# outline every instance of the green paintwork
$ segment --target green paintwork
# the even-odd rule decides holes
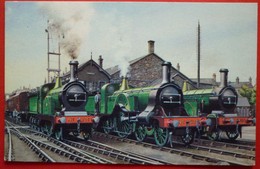
[[[93,114],[95,113],[95,107],[94,96],[89,96],[88,99],[87,103],[85,107],[85,109],[88,113]]]
[[[54,115],[55,112],[61,110],[61,107],[59,99],[59,94],[63,87],[59,85],[62,83],[57,84],[51,83],[48,84],[45,84],[41,86],[37,89],[37,93],[33,94],[29,99],[29,109],[31,113],[49,115]]]
[[[123,105],[127,110],[132,111],[142,111],[147,107],[150,91],[156,89],[157,91],[157,88],[151,87],[143,88],[139,88],[123,90],[119,90],[121,85],[117,84],[107,84],[102,87],[101,92],[101,96],[100,113],[106,115],[111,115],[117,105]],[[93,114],[95,113],[95,109],[94,96],[89,96],[88,101],[85,108],[88,113]]]
[[[39,114],[37,113],[38,111],[38,97],[36,94],[35,96],[31,96],[29,99],[29,112],[31,112],[33,114]]]
[[[63,86],[58,86],[56,85],[53,89],[49,90],[49,91],[43,101],[43,114],[46,115],[54,115],[57,111],[61,111],[62,108],[59,100],[59,95],[63,88]]]
[[[185,109],[190,116],[197,116],[198,114],[199,105],[203,100],[204,104],[205,105],[209,105],[209,99],[210,97],[215,95],[214,93],[214,89],[200,89],[198,90],[191,90],[183,92],[184,100],[184,105]]]
[[[213,87],[212,89],[205,89],[193,90],[189,90],[182,93],[185,95],[205,95],[212,94],[214,91]]]

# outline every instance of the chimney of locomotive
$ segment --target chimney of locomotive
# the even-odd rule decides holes
[[[121,90],[121,91],[129,89],[128,80],[128,78],[123,76],[122,75],[122,80],[121,85],[119,90]]]
[[[222,88],[227,86],[228,80],[228,71],[229,73],[228,69],[220,69],[219,73],[220,71],[220,86],[218,86]]]
[[[171,70],[171,63],[169,62],[163,62],[162,65],[162,80],[161,84],[168,83],[170,82]]]
[[[68,82],[72,82],[77,80],[77,76],[78,66],[78,61],[74,60],[72,60],[72,62],[71,60],[69,64],[70,66],[70,81]]]
[[[154,53],[154,45],[155,41],[149,40],[148,43],[148,54],[150,54]]]

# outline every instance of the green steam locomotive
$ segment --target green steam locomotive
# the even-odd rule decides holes
[[[50,136],[55,136],[56,139],[63,140],[64,136],[71,132],[75,135],[79,135],[81,133],[86,140],[90,137],[92,129],[92,125],[94,116],[90,115],[85,111],[85,107],[88,97],[88,92],[83,84],[77,78],[77,70],[78,62],[74,60],[70,62],[71,74],[70,81],[62,86],[61,78],[57,78],[56,83],[48,83],[41,86],[34,90],[23,92],[17,93],[16,95],[12,96],[6,101],[7,105],[6,109],[7,113],[12,114],[16,114],[13,117],[22,121],[29,121],[31,126],[36,129],[45,133]],[[23,104],[23,107],[19,106]]]
[[[239,135],[242,136],[242,126],[249,126],[254,124],[256,120],[252,117],[247,117],[241,116],[235,111],[237,105],[238,99],[238,94],[234,87],[228,85],[228,69],[220,69],[220,85],[216,87],[210,89],[206,89],[188,90],[184,88],[184,93],[183,91],[184,99],[184,106],[187,112],[191,116],[197,116],[202,118],[206,118],[204,127],[201,127],[200,134],[207,134],[207,137],[212,140],[216,140],[220,139],[220,135],[221,131],[226,132],[227,137],[231,140],[235,140]]]
[[[198,122],[198,117],[189,117],[184,109],[183,102],[183,96],[181,88],[170,80],[170,75],[171,63],[165,61],[162,65],[162,81],[160,85],[142,88],[131,88],[128,84],[128,79],[124,77],[121,84],[107,84],[102,87],[101,92],[99,106],[94,106],[98,103],[95,102],[97,95],[89,96],[85,111],[97,116],[95,119],[96,123],[99,123],[99,128],[102,128],[105,133],[109,133],[113,132],[118,134],[121,137],[127,137],[133,133],[138,141],[143,141],[148,136],[153,136],[157,145],[163,146],[171,139],[171,135],[175,135],[180,136],[185,144],[190,144],[193,140],[194,135]]]

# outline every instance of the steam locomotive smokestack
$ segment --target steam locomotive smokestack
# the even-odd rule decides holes
[[[122,81],[121,86],[119,90],[125,90],[129,89],[128,82],[128,78],[123,76],[122,79]]]
[[[218,86],[222,88],[227,86],[228,80],[228,71],[229,73],[228,69],[227,69],[221,68],[223,69],[220,69],[219,73],[220,71],[220,86]]]
[[[70,63],[70,81],[68,82],[76,81],[77,79],[77,75],[78,65],[78,61],[74,60],[70,61],[69,65]]]
[[[165,62],[163,63],[162,64],[162,80],[161,84],[168,83],[170,82],[171,68],[171,63],[169,62]]]

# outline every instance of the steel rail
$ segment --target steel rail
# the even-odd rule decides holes
[[[60,148],[54,146],[32,138],[28,138],[37,145],[38,145],[44,148],[52,151],[57,154],[62,155],[71,159],[77,162],[83,163],[87,163],[98,164],[98,162],[94,161],[96,160],[86,158],[76,154],[74,154],[66,150],[64,150]]]
[[[108,138],[112,140],[116,140],[133,144],[137,145],[141,145],[145,147],[149,147],[149,148],[158,150],[175,154],[183,156],[190,157],[194,159],[208,162],[215,163],[227,163],[230,165],[241,165],[243,166],[247,164],[245,164],[239,161],[228,160],[228,159],[217,157],[210,157],[206,155],[202,155],[195,153],[178,149],[174,148],[164,147],[158,147],[157,145],[144,142],[138,142],[138,141],[125,138],[121,138],[116,136],[110,135],[106,135],[108,134],[97,132],[92,133],[98,136]]]
[[[165,163],[159,162],[158,162],[159,160],[154,161],[150,159],[136,155],[132,153],[129,153],[118,150],[107,146],[102,145],[103,147],[101,148],[100,149],[101,145],[100,143],[99,146],[88,145],[72,141],[66,140],[65,141],[66,143],[82,149],[99,153],[100,154],[109,156],[113,158],[127,162],[133,164],[154,164],[152,165],[172,164],[172,163],[163,162]],[[90,143],[91,144],[92,140]]]
[[[101,148],[96,148],[92,146],[87,149],[93,152],[97,152],[101,154],[106,154],[117,159],[121,159],[121,160],[130,162],[136,164],[176,164],[167,162],[161,160],[159,161],[161,162],[154,162],[159,160],[157,159],[150,158],[148,161],[148,157],[141,157],[141,155],[137,155],[132,153],[132,155],[129,154],[131,153],[125,153],[121,151],[117,150],[117,152],[110,152],[113,150],[105,150]],[[65,140],[64,143],[55,139],[47,136],[47,135],[40,132],[29,129],[22,128],[18,130],[22,130],[26,132],[34,133],[35,135],[39,135],[46,138],[50,141],[51,141],[55,144],[62,147],[66,147],[67,150],[71,152],[75,151],[79,151],[80,150],[75,150],[75,148],[68,147],[68,144],[76,147],[81,148],[83,147],[81,146],[85,146],[85,150],[87,145],[82,144],[82,145],[79,146],[75,141],[73,144],[73,141]],[[92,156],[92,158],[99,158],[98,162],[103,163],[113,164],[113,162],[108,160],[101,159],[100,157],[94,156],[93,154],[85,152],[84,150],[84,155]],[[68,143],[66,144],[63,144],[65,143]],[[82,150],[81,153],[83,153]],[[124,153],[125,155],[125,156],[123,155]]]
[[[29,129],[23,128],[18,129],[21,130],[25,132],[45,138],[49,141],[66,150],[62,153],[67,154],[70,156],[73,156],[73,154],[76,154],[78,159],[78,157],[79,155],[82,159],[87,158],[85,159],[90,159],[89,163],[93,163],[108,164],[114,164],[114,162],[100,157],[94,155],[90,153],[84,152],[82,152],[82,151],[60,141],[51,137],[49,137],[45,134],[40,132]],[[41,142],[32,138],[29,138],[34,140],[34,142],[40,142],[39,145],[47,144],[45,145],[47,146],[43,148],[51,148],[51,149],[56,151],[55,148],[57,147],[54,147],[46,143]]]
[[[219,140],[214,142],[223,143],[228,143],[236,145],[236,144],[240,145],[249,146],[255,146],[256,142],[255,141],[246,139],[240,140],[236,139],[238,140],[231,140],[226,138],[222,138]],[[202,140],[206,140],[211,141],[205,136],[203,136],[199,139]]]
[[[12,159],[12,140],[11,133],[9,128],[7,128],[8,138],[8,159],[6,160],[11,161],[12,161],[13,157]]]
[[[149,160],[157,162],[161,164],[168,165],[173,164],[177,164],[175,163],[168,162],[166,161],[157,159],[150,157],[149,157],[135,153],[129,152],[123,152],[124,153],[125,153],[129,155],[133,156],[140,159]],[[89,140],[90,145],[92,146],[104,148],[107,150],[115,152],[122,153],[122,152],[122,150],[117,149],[107,145],[100,143],[95,141]]]
[[[219,142],[219,143],[218,147],[222,147],[218,149],[214,143],[214,141],[204,140],[200,140],[202,141],[201,143],[199,139],[198,141],[197,139],[197,145],[196,142],[187,146],[188,148],[193,149],[205,151],[212,153],[213,153],[230,156],[238,158],[248,159],[251,160],[255,160],[255,155],[251,153],[254,151],[248,152],[250,153],[242,152],[236,152],[238,151],[223,149],[226,148],[229,144],[230,143]],[[174,144],[177,145],[185,146],[184,144],[176,141],[174,141]],[[204,144],[208,145],[209,146],[201,145]],[[235,146],[236,147],[239,145]],[[241,146],[243,146],[242,144]]]
[[[31,149],[36,153],[38,154],[38,158],[39,157],[43,160],[41,161],[50,162],[57,162],[53,159],[47,154],[43,151],[35,144],[23,134],[16,129],[15,128],[10,131],[13,132],[16,136],[24,141],[29,147]]]
[[[53,138],[49,137],[47,139],[57,145],[75,154],[86,157],[90,158],[98,163],[105,164],[115,164],[114,162],[97,156],[93,154],[83,151],[74,147],[69,144],[66,144]],[[65,140],[64,142],[66,142]]]
[[[216,141],[201,139],[194,139],[194,143],[193,144],[205,145],[217,147],[221,147],[232,148],[238,149],[251,151],[255,151],[255,146],[252,146],[240,144],[228,143],[224,142]]]

